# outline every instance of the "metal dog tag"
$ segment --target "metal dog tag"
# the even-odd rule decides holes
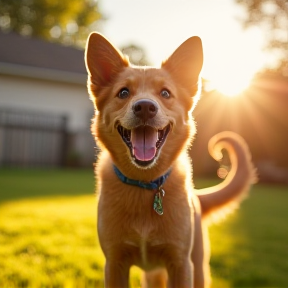
[[[156,192],[154,197],[153,208],[155,212],[159,215],[163,215],[163,209],[162,200],[165,194],[165,191],[161,188],[159,188],[157,192]]]

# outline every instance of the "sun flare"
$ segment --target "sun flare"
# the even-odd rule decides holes
[[[211,86],[222,94],[228,97],[235,97],[241,95],[241,93],[249,87],[250,83],[252,77],[244,76],[246,75],[241,75],[241,78],[239,74],[237,78],[237,76],[229,75],[222,76],[218,75],[220,76],[215,78],[216,79],[211,80]]]
[[[234,63],[234,65],[230,63],[222,63],[221,69],[214,68],[220,66],[214,65],[210,67],[205,72],[208,72],[207,77],[209,84],[209,90],[216,90],[222,94],[227,97],[233,97],[240,96],[250,85],[251,81],[256,73],[257,73],[258,69],[251,64],[250,66],[246,63],[242,66],[239,64]]]

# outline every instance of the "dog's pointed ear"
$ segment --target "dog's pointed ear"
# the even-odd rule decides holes
[[[113,80],[116,75],[121,72],[123,68],[128,66],[128,61],[124,57],[105,37],[98,33],[94,33],[96,32],[90,34],[87,41],[85,53],[85,58],[86,68],[88,73],[90,77],[90,81],[99,88],[100,86],[104,86]]]
[[[177,82],[180,83],[190,90],[190,89],[194,90],[197,85],[199,80],[199,76],[203,65],[203,55],[202,42],[200,38],[195,36],[188,39],[178,47],[175,51],[167,60],[162,63],[162,68],[168,71]]]

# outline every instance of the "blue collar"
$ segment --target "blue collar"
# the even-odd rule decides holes
[[[145,189],[152,190],[156,190],[162,187],[162,185],[163,185],[170,174],[171,173],[171,169],[168,170],[168,172],[158,178],[157,179],[150,182],[143,182],[138,180],[134,180],[129,178],[122,174],[120,170],[114,165],[113,164],[113,168],[115,172],[118,177],[123,183],[140,187]]]

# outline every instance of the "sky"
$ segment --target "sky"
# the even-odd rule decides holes
[[[135,44],[144,48],[148,59],[154,65],[160,65],[162,61],[171,55],[176,48],[189,37],[197,35],[202,39],[204,52],[204,66],[202,72],[203,77],[210,80],[217,86],[230,83],[234,83],[233,86],[243,85],[251,79],[255,72],[262,68],[268,60],[267,54],[263,53],[264,41],[263,31],[256,27],[244,30],[239,19],[245,15],[243,8],[232,0],[107,0],[99,0],[100,10],[107,19],[101,26],[101,31],[117,48],[130,44]]]

